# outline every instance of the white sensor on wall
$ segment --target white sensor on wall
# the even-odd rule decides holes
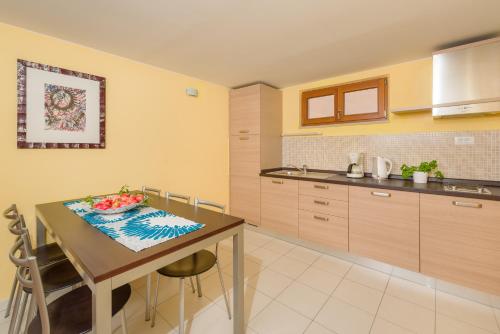
[[[191,87],[187,88],[186,89],[186,93],[188,96],[197,97],[198,95],[198,89]]]

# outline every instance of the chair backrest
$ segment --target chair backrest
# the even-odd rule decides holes
[[[165,195],[166,199],[180,199],[184,201],[189,204],[190,202],[190,196],[185,195],[171,192],[165,192]]]
[[[12,204],[10,207],[5,210],[4,210],[3,214],[4,218],[11,220],[15,220],[19,217],[19,213],[16,204]]]
[[[24,288],[28,288],[32,290],[32,296],[35,300],[38,312],[40,315],[43,333],[50,333],[50,326],[46,300],[40,273],[37,262],[36,257],[31,254],[31,250],[29,240],[27,233],[23,233],[19,238],[9,252],[9,257],[11,261],[17,268],[16,273],[16,277],[20,285],[21,290]],[[17,317],[20,317],[20,323],[23,318],[23,314],[19,313],[20,314],[12,314],[14,324],[17,324]],[[26,324],[27,327],[30,324]]]
[[[159,196],[161,196],[161,190],[159,189],[146,186],[143,186],[142,188],[142,192],[147,193],[153,194]]]
[[[208,206],[216,208],[220,210],[222,212],[220,213],[225,213],[225,205],[220,204],[213,202],[201,199],[197,197],[195,197],[194,205],[195,207],[202,206]]]

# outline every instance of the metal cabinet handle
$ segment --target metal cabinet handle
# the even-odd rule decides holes
[[[317,220],[324,221],[329,221],[329,218],[315,215],[313,215],[313,218]]]
[[[480,203],[465,202],[457,201],[452,201],[452,204],[456,206],[472,208],[482,208],[482,204]]]
[[[314,202],[315,204],[328,206],[329,204],[330,203],[326,201],[314,200]]]
[[[239,133],[245,134],[249,133],[249,130],[239,130]]]
[[[283,184],[283,181],[281,180],[272,180],[272,183],[277,184]]]
[[[239,137],[239,140],[248,140],[251,138],[247,137]]]
[[[372,190],[371,195],[381,197],[391,197],[391,194],[386,192],[379,192],[373,191]]]
[[[325,190],[329,189],[329,187],[325,185],[320,185],[314,184],[314,188],[318,189],[322,189]]]

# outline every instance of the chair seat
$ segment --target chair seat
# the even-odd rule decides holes
[[[45,293],[47,294],[66,288],[71,287],[81,282],[82,278],[73,266],[69,260],[65,260],[48,266],[40,270],[40,273]],[[31,294],[31,288],[24,287],[24,291]]]
[[[156,271],[160,274],[169,277],[189,277],[193,276],[198,275],[209,270],[214,266],[216,262],[216,258],[214,254],[207,250],[202,250],[195,253],[162,268]]]
[[[87,333],[91,331],[92,327],[92,292],[86,285],[63,295],[47,306],[48,310],[51,334],[66,334]],[[128,301],[131,294],[131,288],[129,283],[112,291],[112,316],[120,311]],[[37,334],[42,333],[42,328],[39,313],[30,324],[28,330],[28,334]]]
[[[66,257],[64,253],[59,246],[55,243],[51,243],[49,244],[43,245],[33,250],[33,255],[37,257],[37,261],[40,268],[50,264],[66,259]]]

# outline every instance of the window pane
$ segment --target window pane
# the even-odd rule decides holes
[[[373,88],[369,89],[350,92],[344,93],[344,103],[345,107],[344,114],[347,115],[352,115],[374,113],[378,112],[378,88]]]
[[[329,117],[334,117],[335,100],[334,95],[329,95],[325,96],[310,98],[308,100],[308,118],[311,119]]]

